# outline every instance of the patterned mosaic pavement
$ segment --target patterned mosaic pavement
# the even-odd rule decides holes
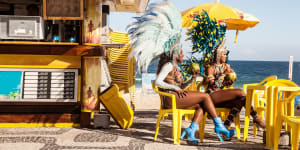
[[[213,131],[213,127],[212,120],[208,120],[205,131],[205,140],[197,146],[188,146],[185,141],[181,141],[181,145],[174,145],[171,137],[172,133],[171,119],[162,120],[157,141],[153,141],[157,114],[157,110],[150,111],[138,111],[136,112],[133,124],[130,129],[126,130],[119,129],[119,127],[112,121],[109,129],[97,129],[75,128],[40,127],[38,128],[0,128],[0,150],[51,150],[74,149],[105,149],[136,150],[171,149],[173,150],[196,149],[200,150],[205,149],[213,149],[217,150],[230,149],[264,149],[264,146],[262,142],[262,131],[259,131],[258,137],[253,137],[252,125],[249,131],[249,137],[248,142],[244,143],[235,138],[234,138],[229,142],[219,142],[216,135]],[[189,122],[183,120],[183,128],[188,126]],[[243,122],[241,122],[242,126]]]

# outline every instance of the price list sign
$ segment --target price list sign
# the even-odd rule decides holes
[[[76,90],[76,77],[77,79],[75,72],[64,72],[54,71],[50,72],[30,71],[24,71],[23,84],[23,93],[22,98],[25,99],[58,99],[75,99],[77,93]]]

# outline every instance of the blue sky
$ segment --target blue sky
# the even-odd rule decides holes
[[[220,0],[220,2],[231,7],[236,8],[245,12],[253,15],[259,19],[260,23],[253,28],[249,28],[247,31],[239,31],[238,42],[234,44],[235,31],[229,29],[226,34],[227,41],[226,45],[229,50],[230,48],[230,54],[229,58],[232,60],[252,60],[275,61],[288,61],[290,56],[294,56],[294,61],[300,61],[300,4],[300,0],[290,0],[286,1],[280,0]],[[125,27],[134,20],[131,18],[137,15],[134,13],[126,13],[110,13],[109,24],[109,27],[116,31],[125,32]],[[181,11],[205,3],[215,2],[215,0],[171,0],[177,7]],[[191,48],[191,43],[186,41],[182,40],[183,47],[185,51],[189,51]],[[161,0],[150,0],[150,3],[159,1]],[[183,29],[183,36],[185,32]]]

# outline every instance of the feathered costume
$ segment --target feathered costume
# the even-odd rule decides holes
[[[213,88],[219,88],[223,89],[225,85],[226,86],[230,86],[232,84],[225,84],[230,82],[225,81],[225,72],[228,71],[226,65],[222,64],[217,65],[216,63],[220,61],[222,54],[226,54],[228,60],[228,55],[229,51],[224,48],[225,41],[224,37],[226,32],[226,26],[221,24],[217,24],[216,20],[211,20],[208,15],[204,10],[200,15],[195,15],[193,19],[193,26],[187,31],[188,39],[186,40],[191,40],[193,44],[192,55],[190,59],[182,64],[182,68],[183,68],[186,79],[190,76],[189,65],[192,63],[197,63],[201,66],[201,72],[205,79],[204,83],[214,79],[214,84],[208,84],[208,91],[213,92]],[[208,75],[206,70],[210,67],[214,67],[214,75]],[[194,55],[202,55],[201,59],[197,59]]]
[[[191,58],[186,61],[182,64],[182,69],[186,78],[190,77],[189,70],[189,65],[192,63],[197,63],[200,65],[201,69],[201,73],[204,77],[204,68],[207,68],[210,64],[214,62],[215,58],[216,57],[220,57],[220,56],[216,54],[221,47],[223,48],[224,44],[225,43],[221,44],[224,38],[226,31],[226,26],[221,24],[217,24],[216,20],[211,20],[208,15],[207,12],[203,11],[200,15],[194,15],[192,27],[187,30],[187,33],[188,39],[185,40],[191,40],[193,45]],[[200,59],[195,56],[199,55],[203,56]]]
[[[174,61],[174,53],[179,51],[181,49],[180,40],[181,16],[175,5],[168,1],[161,2],[150,5],[144,14],[140,17],[136,17],[136,22],[130,25],[128,32],[133,43],[132,46],[133,49],[128,57],[135,57],[137,63],[138,71],[142,70],[146,71],[149,64],[159,56],[164,53],[169,56],[172,55]],[[177,83],[177,79],[180,80],[183,78],[181,71],[176,62],[168,62],[164,63],[155,81],[156,85],[166,92],[174,94],[176,101],[176,107],[181,108],[198,105],[201,99],[194,98],[195,93],[194,93],[185,91],[185,96],[180,96],[177,92],[182,90],[184,85],[188,85],[180,81]],[[193,121],[190,126],[184,130],[180,138],[183,139],[187,133],[187,141],[194,144],[198,144],[198,140],[194,136],[196,131],[199,127],[198,123]],[[231,137],[235,134],[233,130],[227,130],[219,117],[213,118],[215,125],[215,131],[221,140],[222,140],[220,133],[226,134],[226,137]],[[163,101],[166,108],[172,108],[173,104],[172,98],[168,97],[164,97]],[[170,72],[175,73],[170,78],[166,78]],[[176,83],[172,84],[165,80],[172,80]],[[199,110],[195,112],[201,113]],[[200,110],[200,107],[195,109]],[[194,115],[199,117],[200,115]],[[201,93],[196,93],[197,94],[203,94]]]
[[[172,51],[179,51],[181,48],[180,40],[181,34],[181,15],[179,11],[174,4],[168,1],[161,2],[149,5],[148,8],[143,15],[139,17],[135,17],[136,21],[129,25],[128,26],[128,33],[133,44],[131,46],[133,49],[128,57],[135,57],[139,73],[142,69],[145,73],[148,67],[151,62],[158,58],[160,54],[165,53]]]

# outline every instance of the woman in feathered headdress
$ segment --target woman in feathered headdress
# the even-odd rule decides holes
[[[226,63],[229,51],[224,47],[225,43],[225,39],[224,38],[226,30],[226,25],[217,24],[216,20],[211,20],[204,10],[200,15],[194,15],[194,26],[187,31],[190,31],[186,34],[189,36],[188,40],[192,40],[193,44],[193,53],[198,53],[202,54],[201,60],[196,61],[203,65],[205,69],[204,81],[207,85],[206,92],[211,94],[210,95],[216,108],[221,107],[230,108],[231,110],[228,117],[224,123],[226,127],[230,127],[230,125],[233,121],[234,117],[238,114],[245,105],[246,99],[245,94],[242,89],[228,89],[224,90],[224,87],[231,87],[236,79],[236,73],[231,69],[230,65]],[[255,110],[251,107],[251,115],[253,118],[253,122],[260,127],[264,127],[265,125],[264,121],[258,116]]]
[[[215,52],[214,62],[211,63],[210,67],[207,68],[206,76],[206,80],[208,84],[207,91],[210,95],[216,107],[225,107],[231,109],[227,118],[224,123],[226,127],[230,127],[231,124],[236,116],[246,104],[246,98],[245,94],[242,89],[224,89],[224,87],[228,87],[232,86],[236,79],[236,74],[226,62],[228,51],[224,47],[225,39],[222,44],[218,46],[217,50]],[[264,128],[265,124],[264,120],[259,117],[259,116],[252,106],[250,114],[253,118],[253,123],[259,127]]]
[[[181,136],[182,139],[187,133],[188,135],[187,139],[189,143],[197,144],[198,140],[194,137],[195,133],[198,128],[198,125],[203,116],[203,110],[201,106],[204,106],[205,110],[212,116],[215,126],[215,131],[222,142],[223,140],[220,134],[224,134],[228,138],[235,135],[235,130],[228,130],[223,124],[221,120],[217,115],[214,105],[209,95],[205,93],[195,91],[191,92],[182,90],[186,87],[195,79],[199,72],[192,70],[192,79],[184,83],[184,78],[179,66],[178,63],[183,61],[183,55],[180,42],[181,30],[181,15],[175,5],[168,1],[161,2],[150,5],[144,15],[137,17],[137,21],[130,25],[128,33],[133,41],[132,47],[133,49],[130,55],[130,57],[134,56],[139,70],[146,70],[150,62],[157,58],[160,58],[157,70],[157,77],[154,83],[162,90],[175,95],[177,108],[191,108],[196,109],[193,121],[189,127],[185,129]],[[169,97],[164,97],[164,107],[171,108],[172,102]]]

